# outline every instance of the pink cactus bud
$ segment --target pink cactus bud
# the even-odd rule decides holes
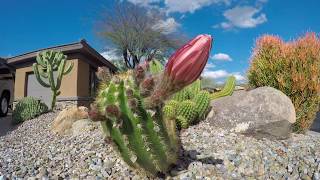
[[[182,86],[185,86],[190,84],[198,78],[203,70],[208,60],[212,44],[212,37],[209,35],[198,35],[198,36],[183,46],[174,53],[170,58],[166,66],[165,72],[169,77],[174,84],[178,84]]]

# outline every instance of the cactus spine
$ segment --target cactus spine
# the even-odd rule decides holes
[[[63,53],[54,51],[46,51],[39,53],[36,58],[37,63],[33,63],[33,70],[38,81],[42,86],[49,88],[51,88],[52,93],[51,108],[52,109],[54,108],[56,101],[56,97],[60,95],[61,92],[59,91],[61,84],[62,79],[64,75],[69,74],[73,67],[73,65],[72,61],[66,68],[66,62],[67,56],[63,55]],[[54,71],[57,71],[57,76],[55,81]],[[46,81],[42,79],[44,79],[49,79]]]
[[[153,109],[147,109],[144,104],[144,98],[141,93],[141,85],[130,76],[126,76],[116,75],[108,84],[108,86],[101,86],[96,101],[96,109],[99,115],[104,132],[110,137],[125,162],[132,167],[137,168],[141,168],[153,175],[157,174],[159,172],[167,172],[170,165],[175,163],[177,159],[177,154],[179,147],[179,143],[176,128],[176,124],[175,119],[171,116],[162,115],[160,107]],[[91,114],[91,119],[95,119]],[[171,110],[167,109],[168,113]],[[143,79],[141,83],[145,82]]]
[[[235,88],[236,82],[236,78],[233,76],[229,76],[231,77],[228,77],[224,87],[221,91],[214,93],[211,95],[211,100],[213,100],[221,97],[228,96],[232,95]]]

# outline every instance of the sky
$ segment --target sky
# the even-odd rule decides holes
[[[256,39],[263,34],[271,34],[278,35],[288,41],[302,35],[306,32],[312,31],[320,34],[320,0],[314,0],[121,0],[151,9],[156,9],[165,14],[164,19],[156,23],[167,28],[168,32],[182,31],[190,39],[199,34],[211,34],[214,39],[210,57],[203,75],[213,78],[219,83],[231,74],[235,75],[238,81],[245,81],[252,51]],[[10,57],[30,51],[52,46],[75,42],[86,39],[88,43],[107,58],[114,56],[113,51],[106,42],[97,35],[97,23],[101,18],[105,10],[112,7],[116,0],[57,0],[53,1],[45,0],[0,0],[0,57]]]

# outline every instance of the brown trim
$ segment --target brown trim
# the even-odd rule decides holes
[[[57,102],[70,101],[91,101],[95,99],[91,97],[82,97],[76,96],[74,97],[57,97]],[[23,98],[19,98],[14,100],[16,102],[20,100],[21,99]]]
[[[40,49],[35,51],[33,51],[16,56],[7,59],[7,64],[17,67],[23,66],[34,62],[36,57],[39,52],[46,50],[52,50],[61,51],[65,54],[69,56],[69,55],[78,54],[78,53],[83,54],[83,55],[88,57],[88,59],[91,59],[97,62],[102,65],[109,67],[112,71],[116,72],[118,70],[117,67],[110,62],[88,44],[84,39],[79,42],[69,44],[56,46],[47,48]]]
[[[29,75],[34,74],[34,72],[27,72],[25,73],[25,77],[24,92],[24,97],[26,97],[28,93],[27,94],[28,84],[28,79]]]

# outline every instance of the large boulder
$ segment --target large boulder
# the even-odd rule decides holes
[[[207,121],[213,126],[236,132],[254,136],[258,138],[285,139],[290,137],[292,123],[296,122],[296,115],[294,107],[290,99],[285,94],[278,90],[271,87],[262,87],[248,91],[237,91],[231,96],[218,99],[211,102],[212,110],[207,117]]]
[[[72,107],[62,110],[54,120],[52,124],[51,129],[53,133],[61,134],[65,134],[73,132],[72,131],[72,126],[76,121],[89,118],[88,117],[88,110],[87,108],[82,106],[78,107],[74,106],[75,107]]]

